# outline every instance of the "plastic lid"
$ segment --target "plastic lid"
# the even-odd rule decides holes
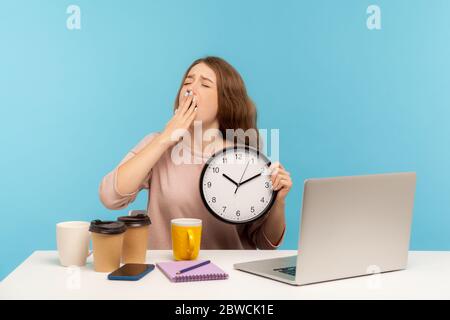
[[[123,216],[118,218],[118,221],[123,222],[128,227],[137,227],[146,226],[151,224],[151,220],[147,214],[137,214],[139,215],[131,216]]]
[[[92,220],[89,229],[89,231],[102,234],[120,234],[125,232],[127,228],[125,224],[123,222],[115,221],[110,221]]]

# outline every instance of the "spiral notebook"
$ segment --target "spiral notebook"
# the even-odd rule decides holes
[[[185,261],[165,262],[161,262],[156,264],[159,269],[168,277],[170,281],[175,282],[205,281],[206,280],[223,280],[228,279],[229,275],[220,268],[211,262],[211,263],[178,275],[176,273],[181,270],[200,263],[204,261],[200,260],[197,260],[195,261]]]

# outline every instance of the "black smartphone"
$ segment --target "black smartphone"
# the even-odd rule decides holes
[[[108,280],[117,280],[136,281],[140,279],[153,270],[156,266],[152,264],[126,264],[121,267],[108,275]]]

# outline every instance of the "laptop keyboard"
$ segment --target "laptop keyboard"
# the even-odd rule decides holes
[[[272,270],[287,274],[294,276],[295,276],[296,272],[296,266],[291,266],[293,267],[287,267],[274,269]]]

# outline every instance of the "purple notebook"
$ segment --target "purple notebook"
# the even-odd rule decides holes
[[[178,275],[176,273],[181,270],[200,263],[204,261],[200,260],[196,260],[194,261],[181,261],[163,262],[157,263],[157,267],[173,282],[201,281],[206,280],[223,280],[227,279],[229,275],[217,266],[211,262],[211,263],[186,272]]]

